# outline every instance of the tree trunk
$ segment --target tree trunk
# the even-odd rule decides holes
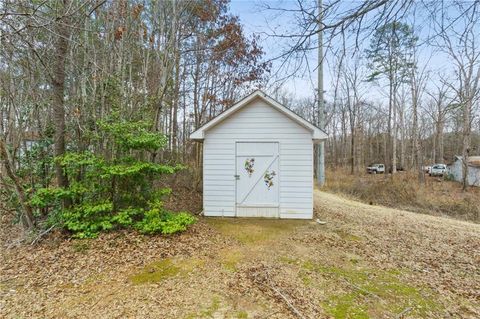
[[[172,139],[172,151],[175,158],[177,158],[178,146],[178,110],[180,95],[179,97],[180,85],[180,54],[179,49],[175,51],[175,76],[174,95],[174,99],[172,107],[172,121],[171,125],[172,129],[171,131]],[[176,41],[176,45],[178,46],[178,42]]]
[[[438,138],[437,147],[438,149],[437,154],[437,158],[436,162],[439,163],[443,163],[444,161],[444,139],[443,134],[444,126],[444,122],[443,118],[441,118],[438,124]]]
[[[393,75],[389,75],[389,107],[387,123],[387,134],[386,134],[384,151],[385,165],[386,173],[388,173],[392,167],[392,164],[390,155],[391,127],[392,116],[393,102],[394,89],[393,88]],[[387,176],[387,174],[384,175]]]
[[[28,202],[27,197],[22,186],[20,181],[16,175],[14,171],[13,165],[7,150],[6,145],[3,139],[0,139],[0,157],[3,161],[7,175],[13,182],[15,190],[23,212],[21,220],[25,228],[30,229],[34,228],[34,218],[32,210]]]
[[[65,137],[66,133],[65,128],[65,102],[64,97],[66,72],[65,63],[69,45],[70,29],[66,16],[63,16],[69,4],[69,0],[63,0],[62,16],[58,18],[55,27],[57,38],[54,47],[55,56],[54,59],[54,69],[52,82],[53,92],[53,99],[52,103],[53,109],[53,116],[55,129],[54,138],[54,153],[55,157],[59,157],[65,153]],[[58,187],[68,187],[68,180],[59,162],[55,160],[56,176]]]
[[[420,152],[418,120],[418,94],[415,79],[413,75],[411,85],[413,115],[412,134],[412,163],[413,163],[412,167],[417,169],[418,176],[418,180],[421,184],[425,182],[423,170],[423,161],[421,158]]]
[[[463,180],[463,190],[466,190],[468,187],[468,160],[470,148],[470,133],[471,129],[470,120],[471,100],[469,97],[467,101],[463,106],[463,139],[462,143],[463,171],[462,182]]]
[[[393,107],[392,111],[393,115],[393,123],[392,144],[392,162],[391,160],[392,175],[396,173],[397,171],[397,131],[396,110],[397,107],[396,102],[396,95],[394,91],[393,96]]]
[[[355,173],[355,131],[354,133],[355,129],[353,128],[352,127],[351,134],[351,147],[350,152],[351,160],[350,165],[351,163],[351,174],[354,175]]]
[[[405,145],[405,129],[404,110],[405,110],[404,99],[402,99],[402,104],[399,115],[400,115],[400,138],[401,136],[400,143],[400,166],[403,170],[405,167],[406,148]]]

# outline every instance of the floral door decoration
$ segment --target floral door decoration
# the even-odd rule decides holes
[[[247,172],[250,178],[253,173],[254,171],[254,165],[255,159],[253,158],[249,159],[247,158],[245,162],[245,169]]]
[[[264,181],[268,189],[269,189],[274,185],[273,180],[274,176],[276,176],[275,170],[274,172],[273,170],[270,172],[267,171],[264,176]]]

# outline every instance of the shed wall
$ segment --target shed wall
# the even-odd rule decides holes
[[[203,170],[203,195],[204,215],[209,216],[235,216],[235,143],[245,141],[262,141],[279,142],[280,164],[279,182],[280,188],[280,218],[312,218],[313,214],[313,145],[311,132],[270,106],[261,99],[257,99],[206,132],[204,141]]]
[[[473,166],[469,166],[468,173],[467,181],[469,185],[474,186],[480,186],[480,168]],[[463,166],[461,160],[456,160],[452,165],[450,169],[450,173],[452,174],[454,180],[459,182],[463,182]]]

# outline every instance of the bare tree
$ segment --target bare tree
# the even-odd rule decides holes
[[[363,98],[362,85],[366,76],[366,71],[362,62],[359,58],[356,58],[351,65],[347,63],[343,68],[342,72],[343,72],[344,83],[343,84],[344,88],[345,100],[348,112],[348,117],[350,128],[350,169],[352,175],[356,172],[356,166],[357,130],[359,126],[358,120],[363,103],[362,98]]]
[[[424,67],[420,70],[416,68],[411,68],[410,81],[411,96],[413,120],[412,127],[412,166],[417,169],[418,179],[422,184],[424,181],[423,158],[421,154],[419,125],[419,121],[418,121],[420,105],[428,76]],[[417,61],[416,47],[414,47],[413,58],[415,65],[419,64]]]
[[[468,186],[468,161],[471,145],[472,114],[475,103],[477,102],[480,94],[480,50],[477,37],[480,33],[480,25],[478,24],[479,14],[477,8],[480,4],[475,2],[472,10],[463,15],[461,20],[453,27],[446,29],[442,21],[436,25],[441,38],[437,42],[438,47],[448,54],[452,61],[454,66],[455,74],[458,79],[456,83],[449,83],[449,87],[455,92],[457,102],[462,111],[462,123],[463,127],[462,132],[463,186],[465,190]]]

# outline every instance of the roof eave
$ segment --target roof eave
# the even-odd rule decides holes
[[[315,143],[319,143],[326,140],[328,137],[328,135],[323,132],[319,130],[315,130],[313,133],[313,134],[312,138]]]
[[[204,131],[196,130],[198,131],[195,131],[190,134],[189,139],[194,140],[203,140],[204,138]]]

